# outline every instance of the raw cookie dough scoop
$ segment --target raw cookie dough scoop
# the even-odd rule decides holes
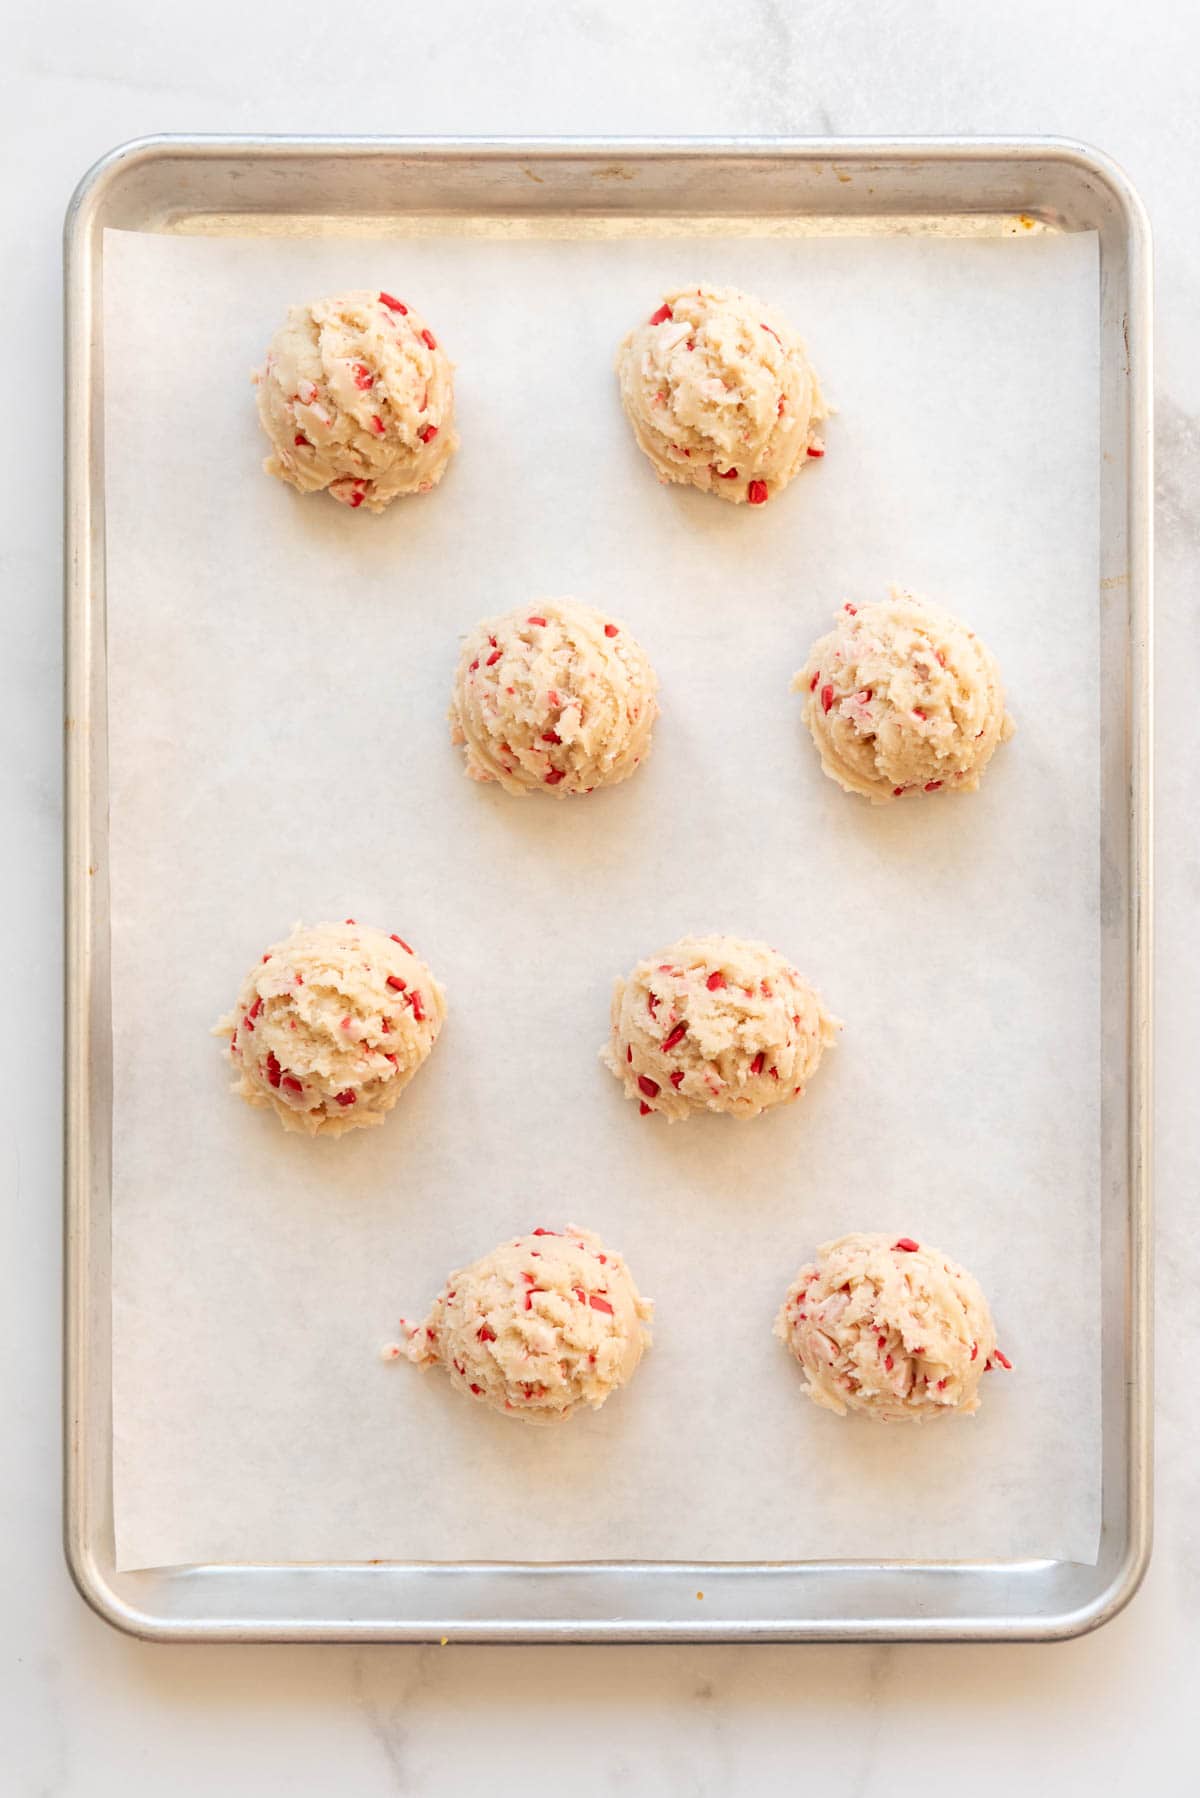
[[[305,928],[298,924],[288,938],[271,946],[243,981],[235,1008],[216,1025],[216,1033],[229,1038],[229,1059],[237,1077],[233,1089],[252,1106],[270,1108],[285,1127],[312,1135],[340,1135],[353,1128],[379,1125],[431,1052],[447,1015],[444,992],[426,965],[402,938],[348,920]]]
[[[459,1392],[503,1414],[541,1425],[564,1422],[581,1406],[599,1409],[616,1389],[630,1380],[651,1337],[652,1304],[641,1297],[622,1258],[591,1233],[569,1225],[563,1232],[541,1228],[505,1243],[467,1267],[451,1274],[422,1325],[408,1327],[407,1348],[389,1344],[384,1359],[406,1357],[421,1366],[442,1365]]]
[[[706,1110],[747,1118],[798,1099],[841,1027],[803,976],[780,954],[763,943],[712,935],[683,938],[637,964],[627,978],[616,980],[611,1007],[611,1031],[600,1057],[645,1115],[656,1111],[672,1122]]]
[[[657,711],[657,678],[636,638],[609,615],[570,599],[543,599],[482,622],[467,634],[457,668],[449,713],[452,743],[464,745],[467,775],[480,782],[496,782],[514,796],[539,791],[562,799],[626,780],[648,754]]]
[[[274,448],[263,468],[303,493],[323,490],[343,505],[379,513],[400,495],[427,492],[440,481],[455,449],[453,368],[431,330],[414,308],[390,293],[359,290],[292,307],[271,342],[263,368],[255,373],[259,419]]]
[[[996,659],[976,635],[950,615],[907,591],[893,587],[889,600],[860,607],[848,602],[839,611],[834,629],[815,644],[803,669],[794,677],[792,688],[805,694],[804,715],[826,773],[845,790],[884,804],[916,794],[974,791],[995,749],[1013,733]]]
[[[1012,1366],[998,1347],[986,1298],[973,1276],[936,1249],[907,1237],[852,1233],[819,1248],[816,1260],[801,1267],[777,1316],[773,1331],[800,1363],[806,1376],[805,1392],[816,1403],[841,1415],[856,1411],[882,1422],[922,1422],[978,1410],[982,1375],[994,1366]]]
[[[764,504],[826,450],[819,430],[828,413],[802,341],[781,312],[734,288],[702,285],[671,290],[648,319],[629,333],[619,348],[616,364],[622,400],[637,441],[663,481],[689,484],[732,503]]]

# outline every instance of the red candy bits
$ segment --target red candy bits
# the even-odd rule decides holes
[[[379,301],[386,307],[403,315],[407,315],[408,309],[402,302],[385,292],[380,292]]]
[[[909,1237],[901,1237],[893,1246],[894,1250],[898,1250],[906,1252],[918,1252],[920,1244]]]
[[[752,505],[760,505],[766,503],[768,496],[768,490],[765,482],[758,480],[752,480],[749,484],[747,490],[747,500]]]
[[[649,324],[655,326],[672,319],[673,313],[670,305],[664,302],[650,317]]]
[[[656,1097],[660,1090],[659,1084],[647,1075],[639,1075],[637,1082],[639,1091],[648,1098]]]

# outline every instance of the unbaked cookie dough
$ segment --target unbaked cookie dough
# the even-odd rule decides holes
[[[683,938],[638,964],[626,979],[616,980],[611,1009],[611,1035],[600,1056],[643,1113],[658,1112],[672,1122],[706,1110],[746,1119],[799,1098],[841,1026],[804,978],[780,954],[761,943],[719,935]]]
[[[243,982],[235,1008],[216,1025],[216,1034],[229,1037],[229,1057],[238,1077],[232,1089],[253,1106],[269,1106],[285,1127],[312,1135],[339,1135],[356,1127],[379,1125],[431,1051],[446,1017],[445,994],[426,965],[402,938],[349,920],[307,928],[297,925],[287,939],[271,946]]]
[[[981,1376],[994,1366],[1012,1366],[997,1346],[987,1301],[973,1276],[935,1249],[903,1236],[850,1234],[820,1247],[816,1260],[801,1268],[777,1316],[773,1332],[800,1362],[808,1381],[804,1389],[812,1401],[841,1415],[856,1411],[882,1422],[920,1422],[978,1410]]]
[[[905,590],[893,587],[889,600],[859,607],[847,602],[837,615],[836,627],[816,644],[791,686],[805,695],[804,716],[827,774],[846,790],[882,804],[917,793],[974,791],[998,744],[1013,735],[996,660],[975,634],[948,614]]]
[[[344,505],[380,513],[400,495],[427,492],[440,481],[456,445],[452,365],[420,314],[390,293],[361,290],[290,308],[285,322],[272,339],[263,368],[254,373],[260,421],[274,448],[264,469],[302,492],[325,491]]]
[[[623,339],[616,360],[622,400],[639,445],[652,462],[661,480],[689,484],[732,502],[760,505],[781,491],[811,461],[825,454],[820,428],[828,413],[801,340],[782,313],[731,287],[699,286],[670,290],[654,312]]]
[[[626,780],[648,753],[657,711],[657,680],[643,650],[627,629],[606,614],[571,599],[540,599],[501,617],[486,619],[467,634],[459,661],[449,713],[452,743],[465,745],[467,774],[479,782],[497,781],[509,793],[545,792],[562,798]]]
[[[569,1225],[562,1232],[540,1228],[505,1243],[466,1268],[452,1273],[423,1324],[408,1327],[407,1357],[418,1365],[443,1365],[457,1389],[494,1410],[540,1425],[566,1421],[580,1405],[599,1410],[611,1393],[630,1380],[651,1337],[652,1304],[641,1297],[622,1258],[592,1233]]]

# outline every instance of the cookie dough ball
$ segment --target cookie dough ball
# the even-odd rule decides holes
[[[716,935],[683,938],[637,965],[626,979],[617,979],[612,1000],[610,1039],[600,1057],[624,1086],[627,1096],[639,1100],[641,1113],[658,1112],[672,1122],[702,1111],[724,1112],[745,1119],[796,1100],[819,1065],[824,1049],[834,1043],[840,1022],[826,1011],[815,991],[788,961],[762,943]]]
[[[651,1303],[641,1297],[623,1260],[592,1233],[570,1225],[562,1232],[541,1228],[505,1243],[467,1268],[452,1273],[423,1324],[410,1329],[406,1355],[418,1365],[443,1365],[457,1389],[495,1410],[539,1425],[563,1422],[582,1404],[598,1410],[614,1390],[629,1381],[650,1341]]]
[[[997,1348],[989,1307],[975,1278],[939,1251],[907,1237],[852,1233],[819,1248],[817,1259],[801,1268],[776,1319],[774,1333],[800,1362],[808,1381],[804,1390],[816,1403],[837,1413],[858,1412],[883,1422],[919,1422],[977,1410],[982,1374],[994,1366],[1012,1366]]]
[[[818,749],[825,772],[843,788],[882,804],[918,793],[974,791],[997,746],[1013,733],[996,660],[975,634],[944,611],[899,588],[884,603],[842,606],[833,630],[817,642],[791,685],[805,696],[804,717]]]
[[[293,307],[272,340],[263,368],[255,373],[259,418],[274,448],[263,468],[302,492],[325,491],[344,505],[381,513],[397,496],[428,491],[439,482],[459,441],[454,431],[453,368],[424,319],[403,301],[386,292],[357,291]]]
[[[465,745],[467,775],[481,782],[495,781],[515,795],[538,791],[564,798],[628,779],[648,752],[657,711],[656,677],[638,641],[610,616],[570,599],[537,601],[504,616],[485,620],[467,635],[457,669],[449,715],[453,743]]]
[[[230,1061],[238,1076],[233,1089],[253,1106],[270,1106],[285,1127],[312,1135],[339,1135],[353,1128],[379,1125],[431,1051],[446,1017],[445,995],[429,969],[402,938],[348,921],[295,928],[289,937],[271,947],[244,980],[234,1009],[216,1025],[216,1033],[228,1037]]]
[[[622,399],[638,443],[663,480],[693,485],[731,502],[760,505],[781,491],[810,461],[825,455],[819,428],[828,415],[817,379],[798,336],[782,313],[733,288],[703,285],[670,291],[646,321],[633,329],[620,345],[616,364]]]

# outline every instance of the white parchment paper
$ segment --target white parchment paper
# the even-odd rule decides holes
[[[198,1561],[454,1558],[1095,1557],[1099,1514],[1098,1251],[1097,258],[1091,237],[1022,240],[193,240],[107,233],[105,359],[115,1092],[113,1193],[115,1513],[121,1567]],[[304,921],[351,915],[402,932],[449,989],[450,1019],[435,1054],[383,1129],[329,1143],[295,1139],[233,1098],[211,1026],[266,943]],[[375,519],[269,481],[248,376],[288,302],[359,284],[411,295],[456,361],[462,449],[440,489]],[[837,412],[825,462],[759,512],[658,485],[623,423],[611,368],[614,345],[671,281],[731,281],[782,304],[803,332]],[[570,1220],[621,1248],[657,1309],[655,1345],[628,1391],[559,1432],[530,1430],[465,1404],[439,1375],[378,1360],[402,1313],[419,1316],[446,1274],[512,1232]],[[1000,658],[1018,728],[975,797],[875,811],[822,776],[788,681],[843,598],[876,599],[898,579],[975,625]],[[458,635],[484,612],[563,592],[609,607],[638,633],[659,671],[663,712],[652,759],[630,784],[580,803],[518,801],[465,780],[444,719]],[[613,975],[680,933],[715,929],[767,938],[810,974],[847,1028],[800,1105],[752,1124],[642,1120],[598,1062]],[[990,1374],[979,1418],[921,1430],[885,1430],[818,1412],[770,1328],[786,1284],[815,1244],[852,1228],[928,1238],[980,1276],[1015,1371]]]

